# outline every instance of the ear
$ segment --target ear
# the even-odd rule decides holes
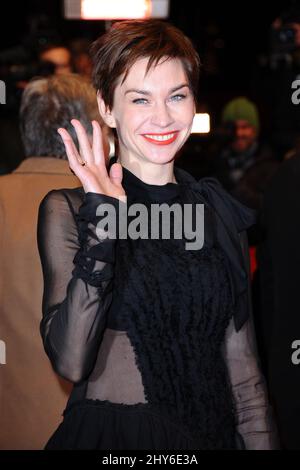
[[[116,126],[115,120],[113,116],[112,112],[105,103],[99,91],[97,91],[97,99],[98,107],[100,115],[105,123],[105,124],[111,128],[115,128]]]

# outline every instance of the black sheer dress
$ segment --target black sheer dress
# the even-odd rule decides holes
[[[83,188],[54,190],[47,194],[40,206],[38,228],[38,242],[44,277],[43,315],[41,329],[44,346],[54,369],[58,374],[75,384],[63,415],[63,421],[46,444],[46,449],[175,449],[270,449],[275,447],[275,433],[268,407],[264,380],[260,372],[249,311],[248,277],[246,271],[247,244],[243,235],[247,227],[253,223],[253,213],[230,197],[214,179],[208,178],[196,182],[191,175],[175,166],[174,172],[177,183],[158,185],[146,184],[123,166],[123,185],[127,195],[127,208],[140,202],[150,210],[153,204],[178,205],[191,204],[194,211],[197,204],[204,204],[204,246],[199,250],[186,249],[186,238],[163,238],[161,231],[156,238],[101,238],[96,227],[103,217],[96,211],[100,204],[113,203],[118,216],[121,207],[117,199],[94,193],[84,193]],[[128,223],[137,216],[132,212],[128,217]]]

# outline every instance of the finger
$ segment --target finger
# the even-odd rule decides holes
[[[100,126],[98,122],[94,120],[93,122],[92,120],[93,132],[93,151],[95,163],[96,163],[101,171],[105,170],[106,175],[107,173],[105,159],[103,143],[103,134]]]
[[[86,131],[81,122],[75,119],[72,119],[71,122],[75,130],[80,148],[81,152],[81,159],[86,161],[88,165],[94,163],[93,153],[91,147]]]
[[[122,165],[119,163],[113,163],[110,169],[109,175],[112,183],[118,186],[121,186],[123,175]]]
[[[63,141],[68,159],[69,161],[70,168],[75,171],[79,167],[83,166],[80,163],[80,156],[74,143],[72,138],[66,129],[60,127],[57,131],[61,137]]]

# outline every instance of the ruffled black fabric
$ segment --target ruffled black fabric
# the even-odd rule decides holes
[[[221,349],[226,329],[234,311],[230,265],[216,237],[217,233],[213,227],[214,219],[206,222],[205,246],[199,250],[186,250],[185,239],[158,239],[118,240],[116,247],[116,264],[114,273],[113,300],[108,313],[108,328],[126,330],[134,349],[137,364],[141,373],[146,401],[152,405],[163,408],[174,421],[178,421],[196,438],[199,449],[233,448],[236,434],[232,394],[228,381],[228,376]],[[151,203],[188,203],[187,187],[178,176],[178,184],[169,183],[159,186],[146,184],[125,168],[123,182],[129,203],[143,202],[150,209]],[[206,215],[211,215],[212,209],[206,206]],[[194,197],[193,203],[200,201]]]
[[[47,450],[148,450],[196,450],[200,449],[198,442],[181,423],[171,420],[164,410],[149,404],[139,404],[133,405],[117,404],[106,401],[84,399],[69,407],[64,414],[64,420],[48,442],[45,448]]]
[[[115,209],[116,215],[116,222],[118,222],[119,204],[119,200],[105,195],[100,195],[96,193],[89,192],[85,196],[84,202],[81,206],[79,211],[75,216],[79,236],[78,237],[80,247],[73,260],[75,267],[72,274],[75,278],[79,278],[96,287],[100,287],[103,281],[110,280],[113,276],[113,265],[115,261],[115,245],[116,239],[106,238],[99,241],[95,228],[104,216],[97,216],[97,209],[100,203],[107,203],[112,204]],[[96,260],[107,263],[102,270],[95,270],[95,264]],[[118,226],[116,223],[116,230],[118,230]]]
[[[234,318],[236,330],[239,331],[245,323],[249,317],[248,280],[246,262],[242,250],[239,236],[256,222],[257,215],[256,211],[244,205],[231,196],[222,186],[216,178],[208,177],[196,181],[194,177],[179,167],[174,166],[174,174],[179,184],[168,183],[162,186],[148,185],[137,178],[130,171],[123,167],[124,181],[125,188],[129,189],[134,188],[134,194],[139,196],[143,195],[151,201],[155,200],[158,202],[181,197],[184,192],[185,203],[203,203],[209,211],[209,216],[213,215],[215,220],[215,224],[218,242],[226,255],[231,267],[230,271],[232,287],[232,299],[235,303],[234,314]],[[113,157],[110,162],[110,166],[116,161],[116,157]]]
[[[47,288],[44,303],[44,317],[41,330],[48,355],[59,374],[73,381],[75,385],[64,414],[64,421],[48,443],[47,448],[59,448],[128,449],[132,448],[159,449],[236,449],[237,426],[253,448],[260,448],[261,435],[268,437],[270,429],[266,415],[266,398],[252,345],[247,308],[234,301],[238,294],[244,302],[247,283],[239,240],[240,233],[245,230],[252,219],[252,212],[231,198],[215,180],[207,179],[197,182],[187,173],[175,167],[175,176],[178,184],[170,183],[160,186],[148,185],[124,168],[123,183],[129,202],[141,202],[149,206],[152,202],[205,204],[205,244],[201,250],[186,250],[184,239],[140,239],[98,240],[95,229],[97,224],[96,209],[104,200],[101,195],[92,193],[83,196],[81,189],[58,191],[48,197],[41,209],[39,237]],[[148,404],[129,405],[85,399],[90,375],[96,362],[103,332],[106,327],[126,332],[132,345]],[[55,239],[64,247],[65,261],[57,257]],[[93,284],[95,271],[99,271],[99,283],[109,290],[109,294]],[[68,197],[71,202],[73,218],[68,213],[65,201]],[[73,258],[76,266],[71,280],[71,267]],[[56,277],[48,289],[54,272]],[[262,445],[271,446],[265,439]],[[98,382],[101,388],[101,373]]]
[[[227,260],[218,248],[204,248],[195,253],[186,251],[177,240],[139,240],[134,243],[134,247],[124,243],[118,246],[118,269],[115,275],[115,281],[121,293],[118,315],[121,323],[126,330],[136,353],[137,363],[141,372],[146,399],[151,404],[163,404],[167,409],[176,410],[176,415],[190,430],[197,439],[198,445],[203,449],[226,448],[233,446],[235,426],[232,396],[221,351],[221,344],[224,339],[225,330],[233,313],[231,286],[228,271]],[[151,298],[151,302],[145,302],[145,298]]]
[[[211,208],[215,215],[218,241],[220,245],[223,249],[231,265],[231,274],[234,287],[233,298],[235,302],[234,317],[236,330],[239,331],[249,317],[248,280],[247,270],[245,258],[243,254],[239,235],[254,224],[257,216],[256,211],[245,206],[231,196],[222,186],[216,178],[202,178],[201,180],[188,186],[188,190],[200,198],[200,200]]]

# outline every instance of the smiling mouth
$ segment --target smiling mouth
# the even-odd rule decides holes
[[[156,145],[168,145],[174,142],[176,139],[178,135],[179,131],[176,131],[167,133],[159,134],[144,134],[142,135],[147,141]]]

